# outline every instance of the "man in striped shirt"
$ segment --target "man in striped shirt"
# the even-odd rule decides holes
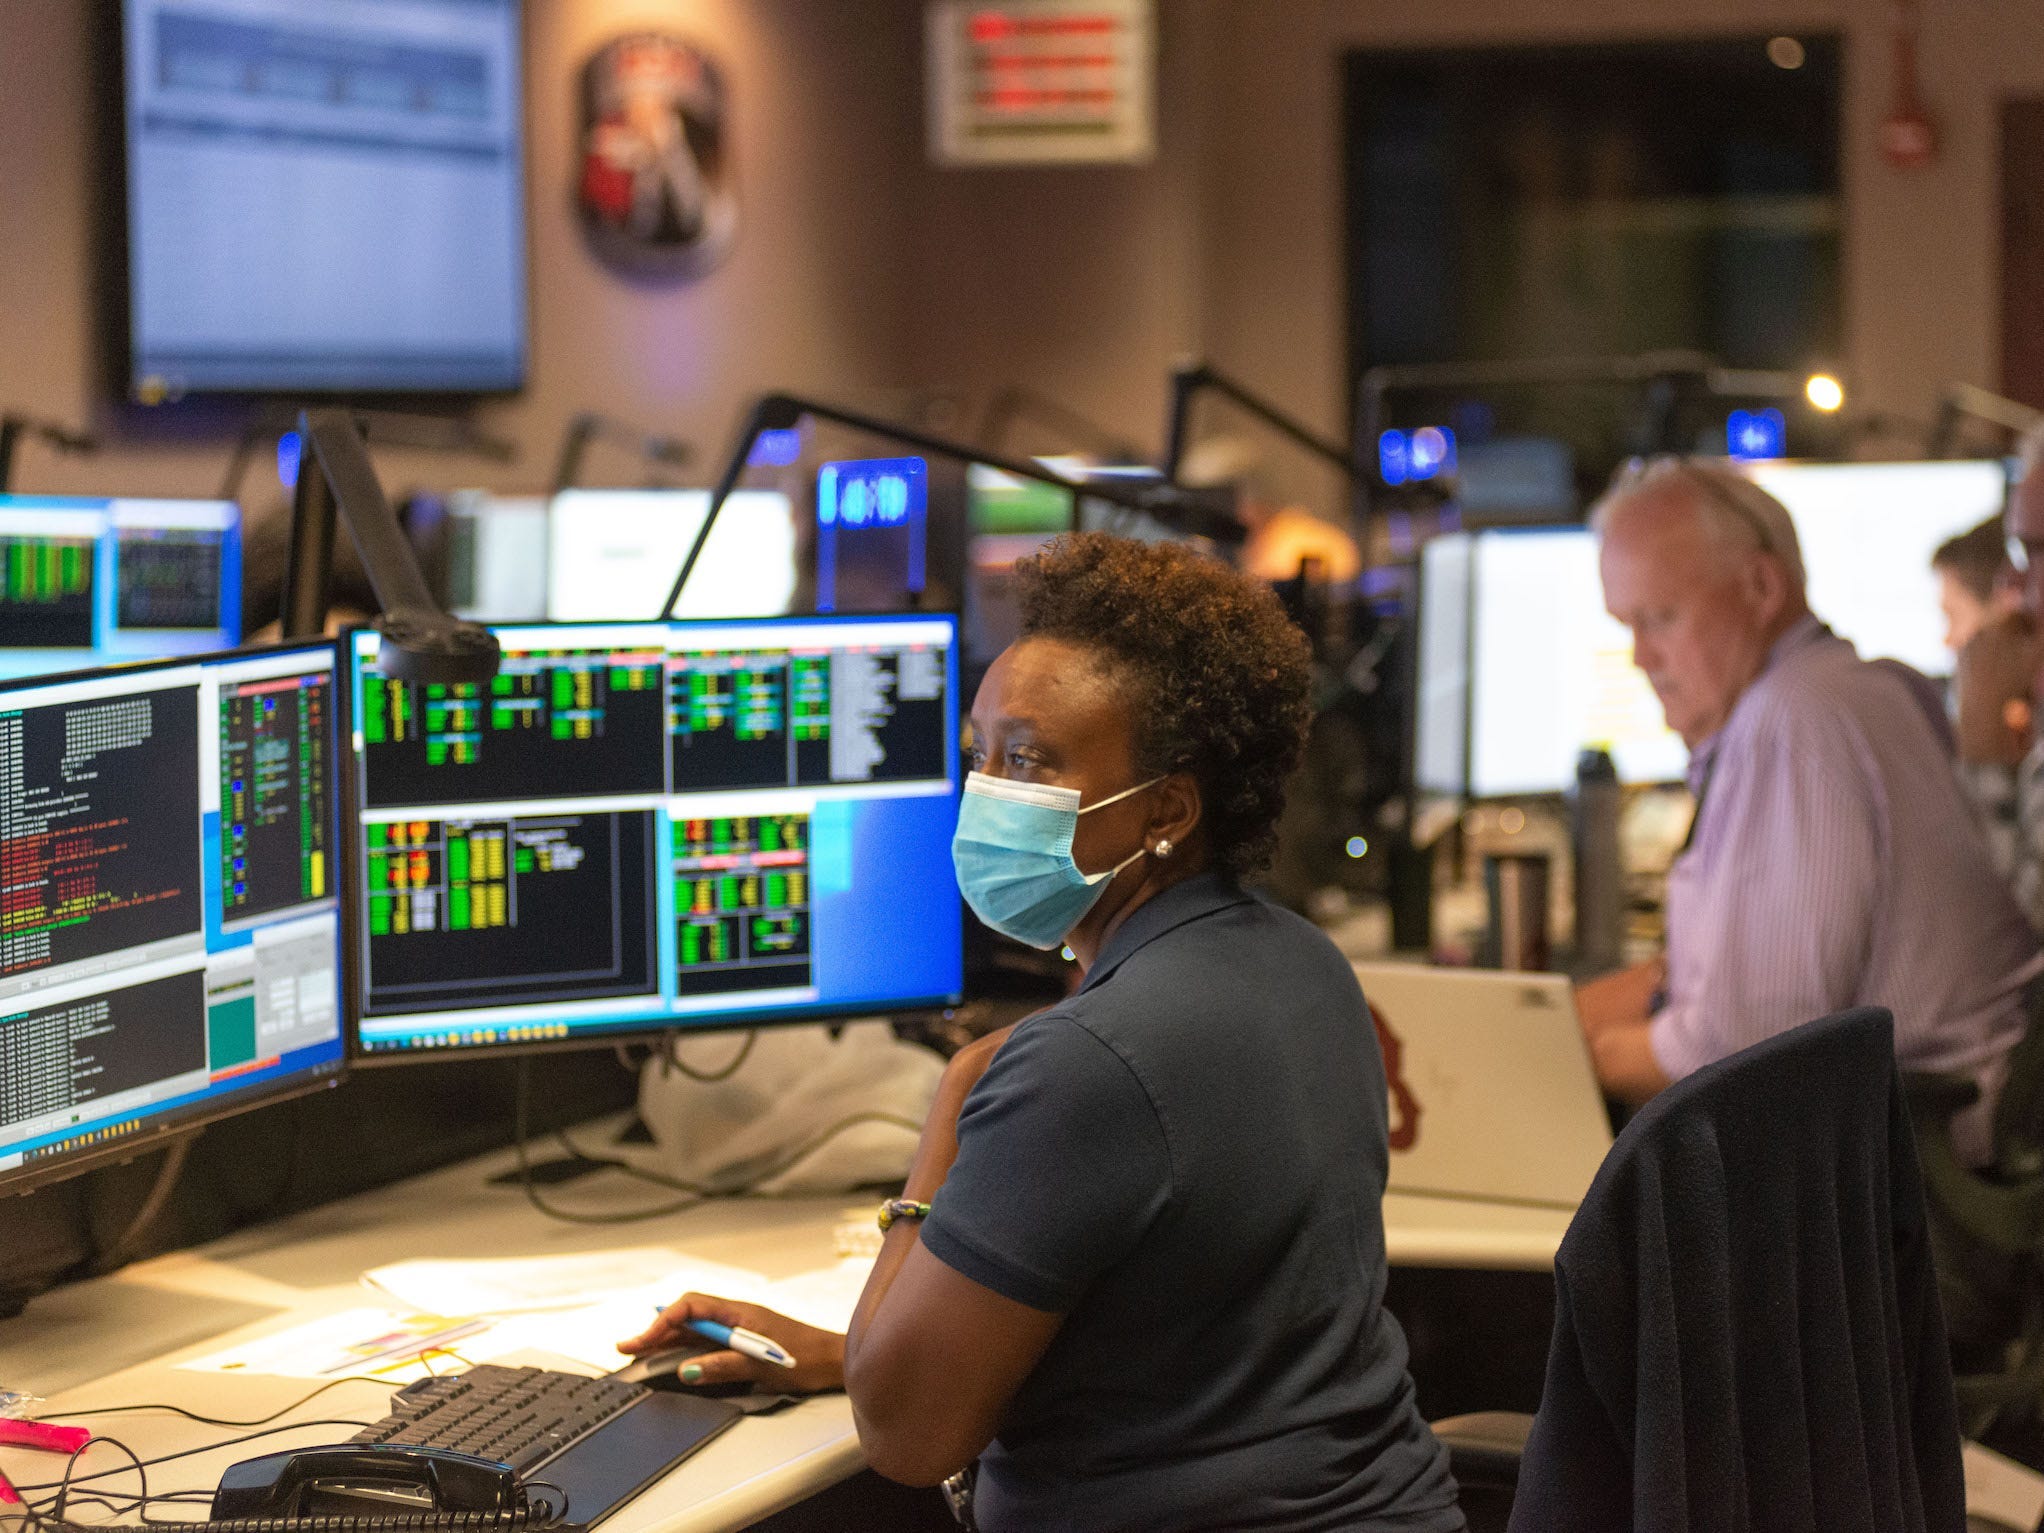
[[[1931,713],[1894,666],[1864,662],[1810,613],[1796,533],[1784,507],[1749,481],[1716,466],[1666,458],[1628,472],[1594,512],[1606,606],[1632,632],[1635,658],[1691,752],[1690,780],[1700,805],[1691,841],[1669,871],[1667,959],[1581,987],[1578,1005],[1600,1078],[1613,1095],[1640,1102],[1673,1080],[1759,1040],[1842,1008],[1873,1003],[1895,1013],[1897,1057],[1906,1069],[1965,1072],[1981,1084],[1983,1100],[1953,1124],[1963,1154],[1984,1159],[1991,1111],[2010,1048],[2025,1028],[2023,988],[2044,966],[2037,940],[1989,863]]]

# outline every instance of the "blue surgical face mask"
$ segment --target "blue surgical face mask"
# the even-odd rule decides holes
[[[1055,949],[1100,899],[1112,878],[1147,852],[1144,846],[1110,870],[1089,875],[1078,868],[1070,851],[1079,815],[1120,801],[1162,780],[1157,777],[1081,809],[1081,794],[1075,789],[1014,781],[973,772],[968,775],[953,847],[954,866],[963,896],[980,920],[992,929],[1038,949]]]

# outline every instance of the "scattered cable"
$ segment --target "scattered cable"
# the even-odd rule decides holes
[[[701,1202],[706,1194],[696,1190],[686,1198],[657,1207],[606,1214],[583,1213],[549,1204],[533,1179],[530,1156],[529,1133],[530,1059],[522,1057],[517,1064],[514,1100],[514,1142],[521,1190],[528,1203],[544,1216],[568,1223],[587,1225],[617,1225],[665,1217],[681,1212]]]
[[[731,1079],[747,1060],[757,1044],[760,1036],[757,1028],[747,1031],[740,1046],[728,1064],[715,1071],[703,1072],[692,1067],[680,1057],[680,1032],[670,1029],[663,1036],[663,1050],[666,1063],[690,1080],[706,1084],[715,1084]]]
[[[371,1383],[387,1389],[395,1388],[391,1381],[363,1375],[334,1379],[269,1415],[248,1420],[208,1417],[173,1404],[156,1402],[52,1412],[38,1412],[40,1419],[70,1419],[111,1414],[153,1411],[172,1413],[205,1425],[241,1428],[266,1426],[332,1389],[351,1383]]]
[[[563,1129],[554,1129],[551,1134],[567,1153],[579,1161],[622,1172],[629,1177],[681,1193],[682,1197],[661,1205],[612,1213],[589,1213],[549,1204],[532,1177],[529,1127],[531,1074],[529,1060],[520,1060],[517,1073],[514,1115],[514,1145],[518,1163],[520,1189],[528,1202],[543,1215],[567,1223],[590,1225],[620,1225],[667,1217],[686,1211],[705,1201],[757,1195],[756,1188],[795,1167],[839,1134],[864,1123],[884,1123],[918,1135],[923,1125],[904,1116],[877,1110],[851,1114],[828,1126],[779,1161],[763,1169],[741,1186],[718,1188],[674,1178],[614,1157],[594,1156],[578,1148]]]
[[[96,1437],[73,1455],[63,1480],[36,1484],[17,1484],[16,1489],[26,1497],[28,1493],[58,1490],[74,1485],[92,1483],[115,1475],[133,1472],[136,1467],[146,1469],[176,1460],[204,1454],[304,1428],[343,1426],[358,1430],[376,1424],[365,1421],[321,1418],[269,1427],[263,1430],[138,1461],[135,1465],[100,1471],[85,1476],[74,1476],[76,1459],[97,1444],[106,1443],[132,1452],[113,1438]]]
[[[138,1454],[126,1444],[111,1438],[89,1439],[68,1457],[64,1473],[52,1506],[52,1518],[58,1521],[64,1520],[67,1499],[71,1491],[76,1469],[81,1459],[97,1443],[116,1449],[132,1461],[131,1465],[103,1472],[94,1478],[103,1478],[111,1474],[125,1474],[132,1468],[138,1479],[138,1494],[146,1501],[149,1496],[147,1466]]]

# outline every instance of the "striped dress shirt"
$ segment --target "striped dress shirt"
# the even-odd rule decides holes
[[[1896,1055],[1905,1069],[1964,1072],[1980,1082],[1984,1100],[1954,1125],[1962,1153],[1980,1160],[2008,1051],[2026,1027],[2023,988],[2044,966],[2037,939],[1998,876],[1924,708],[1892,671],[1860,660],[1851,645],[1809,617],[1785,634],[1718,734],[1693,751],[1689,778],[1701,801],[1695,835],[1668,875],[1668,998],[1650,1024],[1653,1054],[1671,1080],[1802,1022],[1852,1006],[1883,1005],[1896,1016]]]

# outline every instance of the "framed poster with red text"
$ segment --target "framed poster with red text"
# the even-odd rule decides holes
[[[926,16],[927,104],[930,154],[938,164],[956,165],[1143,162],[1155,152],[1155,39],[1152,0],[933,0]]]

